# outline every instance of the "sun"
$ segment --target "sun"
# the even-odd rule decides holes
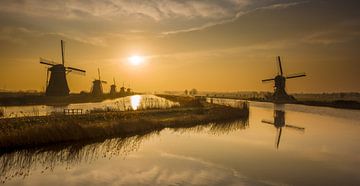
[[[132,55],[134,56],[130,56],[128,59],[128,60],[131,64],[136,66],[141,64],[142,62],[143,64],[144,58],[143,56],[136,55]]]

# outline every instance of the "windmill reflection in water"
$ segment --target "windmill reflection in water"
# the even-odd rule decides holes
[[[282,104],[275,104],[274,107],[274,119],[273,121],[267,120],[262,120],[262,123],[273,125],[274,125],[277,130],[277,134],[275,140],[275,146],[278,150],[280,142],[281,139],[282,129],[285,128],[296,130],[300,132],[305,132],[305,128],[293,125],[286,124],[285,117],[285,112],[283,108],[285,106]]]

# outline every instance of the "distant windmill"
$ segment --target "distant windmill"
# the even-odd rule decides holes
[[[286,76],[284,76],[281,61],[280,56],[277,57],[278,65],[278,73],[274,78],[266,79],[262,80],[262,82],[266,82],[273,81],[275,82],[273,98],[273,101],[277,103],[284,103],[294,101],[296,100],[291,96],[288,95],[285,89],[286,81],[286,79],[289,79],[303,77],[307,75],[304,73],[299,73]]]
[[[116,95],[116,85],[115,78],[113,78],[113,83],[110,88],[110,95]]]
[[[129,94],[131,93],[131,90],[130,85],[129,83],[127,90],[126,88],[126,93]]]
[[[124,85],[124,81],[123,84],[121,88],[120,89],[120,94],[124,95],[125,93],[126,95],[126,89]]]
[[[65,67],[65,59],[64,55],[65,51],[64,46],[64,42],[65,41],[61,40],[61,45],[62,63],[60,64],[56,63],[53,61],[48,60],[41,58],[40,59],[40,63],[46,65],[51,66],[47,68],[46,87],[46,93],[44,93],[48,96],[65,96],[69,95],[70,90],[67,82],[66,75],[71,72],[77,72],[83,75],[85,75],[86,70],[82,70],[77,68],[69,67]],[[50,74],[50,80],[49,77],[49,72]]]
[[[98,69],[98,78],[100,79],[95,79],[93,82],[93,84],[91,92],[92,95],[97,96],[103,95],[103,89],[102,85],[103,83],[105,84],[108,82],[104,81],[101,80],[100,69]]]
[[[278,148],[279,148],[280,141],[282,132],[282,130],[285,126],[285,128],[294,129],[303,132],[305,131],[305,128],[292,125],[290,125],[286,124],[285,119],[285,112],[281,110],[274,110],[274,119],[273,121],[263,120],[261,121],[266,124],[274,125],[277,130],[277,133],[275,141],[275,147]]]

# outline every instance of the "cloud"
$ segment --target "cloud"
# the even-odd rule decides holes
[[[220,25],[233,22],[237,20],[240,17],[247,14],[252,13],[259,10],[266,10],[283,9],[305,3],[307,2],[302,1],[301,2],[283,3],[275,4],[259,7],[249,10],[245,11],[233,12],[233,14],[230,18],[218,21],[213,22],[209,22],[199,26],[185,29],[179,30],[175,30],[162,32],[163,35],[167,35],[181,33],[196,31],[201,30],[218,25]]]
[[[23,45],[27,43],[27,39],[25,38],[32,37],[54,36],[62,37],[60,38],[76,41],[85,44],[89,44],[95,46],[99,46],[103,47],[108,45],[107,44],[104,37],[96,36],[92,36],[84,34],[71,33],[59,32],[45,32],[32,29],[25,28],[23,27],[0,27],[0,40],[9,42],[15,44],[19,44]]]
[[[108,46],[110,41],[116,38],[123,40],[129,40],[151,35],[161,37],[176,34],[203,30],[211,27],[236,21],[239,17],[252,12],[263,9],[280,9],[298,5],[303,2],[282,3],[277,4],[260,0],[256,0],[252,1],[248,0],[206,0],[202,1],[194,0],[150,0],[146,1],[138,0],[105,0],[101,1],[97,0],[68,0],[64,1],[60,0],[24,0],[18,1],[4,0],[0,2],[0,13],[5,14],[9,17],[20,19],[20,25],[15,25],[19,22],[6,23],[2,27],[13,27],[21,34],[15,35],[0,28],[1,35],[0,40],[20,44],[26,43],[26,39],[20,35],[23,35],[36,37],[49,36],[56,36],[86,44],[103,47]],[[25,21],[32,24],[31,30],[27,25],[21,24]],[[131,30],[140,30],[140,32],[131,32]],[[140,24],[142,28],[138,28]]]
[[[81,18],[85,14],[93,16],[102,17],[126,16],[141,15],[157,20],[180,17],[189,18],[194,18],[198,17],[207,18],[212,18],[216,19],[229,16],[235,11],[242,8],[251,2],[248,0],[225,0],[221,1],[209,0],[205,1],[187,0],[180,1],[176,0],[151,0],[147,1],[135,0],[124,0],[120,1],[114,0],[105,0],[101,1],[93,0],[85,0],[81,1],[71,0],[64,1],[60,0],[54,0],[50,1],[42,0],[26,0],[18,1],[4,0],[0,2],[0,11],[5,12],[20,13],[32,16],[54,16],[60,19],[63,18]]]
[[[326,31],[321,31],[310,34],[306,36],[302,39],[303,42],[309,44],[314,44],[327,45],[343,43],[354,40],[354,39],[359,38],[360,38],[360,30],[328,30]]]

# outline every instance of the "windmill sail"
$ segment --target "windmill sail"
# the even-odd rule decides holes
[[[65,56],[64,51],[64,42],[65,41],[61,40],[61,46],[62,60],[62,65],[66,64],[65,63],[65,59],[64,61],[65,57],[64,54]]]
[[[280,56],[277,56],[278,62],[279,73],[282,77],[283,74],[283,70],[282,67],[281,60]]]
[[[296,74],[292,74],[287,76],[286,79],[290,79],[295,78],[304,77],[307,75],[304,73],[298,73]]]
[[[262,82],[266,82],[276,80],[273,78],[269,78],[271,79],[266,79],[262,80]]]
[[[57,63],[53,61],[47,59],[41,58],[40,59],[40,63],[46,65],[52,66],[57,65]]]

